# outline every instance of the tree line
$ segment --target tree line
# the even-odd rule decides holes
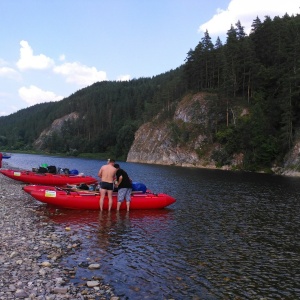
[[[228,30],[225,44],[218,38],[214,45],[207,31],[197,46],[189,51],[184,68],[188,88],[194,91],[207,91],[217,94],[211,101],[212,112],[216,115],[215,121],[211,129],[214,133],[212,137],[213,141],[217,141],[223,145],[220,151],[216,151],[215,158],[221,165],[226,164],[234,153],[244,153],[244,168],[249,169],[256,169],[269,166],[273,163],[281,163],[286,153],[292,146],[299,127],[300,83],[300,15],[290,16],[286,14],[281,18],[276,16],[273,20],[267,16],[262,22],[258,17],[253,21],[249,37],[245,33],[244,28],[239,21]],[[242,107],[247,108],[249,113],[242,115],[238,109]]]
[[[133,141],[135,132],[141,124],[152,119],[160,110],[176,99],[180,98],[184,93],[181,80],[182,67],[151,78],[140,78],[124,82],[118,81],[109,81],[99,82],[78,91],[66,98],[58,102],[42,103],[19,111],[9,116],[0,117],[0,148],[7,150],[33,150],[35,141],[44,129],[48,128],[54,120],[74,112],[80,114],[78,119],[66,121],[61,131],[44,137],[42,150],[52,153],[109,153],[119,158],[125,158]]]
[[[219,143],[222,147],[214,153],[214,159],[221,165],[226,163],[234,153],[243,153],[245,169],[255,169],[270,165],[275,162],[281,162],[285,154],[292,146],[299,127],[300,65],[300,15],[291,16],[286,15],[272,19],[267,16],[262,22],[258,17],[253,21],[250,35],[246,34],[242,25],[239,21],[227,31],[226,40],[224,44],[218,37],[214,44],[207,30],[194,49],[190,49],[183,64],[176,69],[150,78],[134,79],[126,82],[112,81],[99,82],[81,90],[58,102],[39,104],[19,111],[11,115],[0,118],[0,148],[8,150],[32,150],[34,142],[45,128],[49,127],[54,120],[72,112],[77,112],[80,117],[76,120],[65,122],[62,132],[45,137],[43,150],[51,152],[72,153],[91,153],[110,152],[118,158],[125,158],[133,141],[135,132],[140,125],[151,120],[160,113],[160,120],[164,121],[171,120],[175,104],[185,95],[189,93],[206,92],[210,94],[209,99],[212,122],[208,129],[209,143]],[[247,110],[246,114],[241,113],[242,108]]]

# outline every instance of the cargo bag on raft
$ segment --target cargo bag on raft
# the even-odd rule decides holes
[[[57,169],[56,166],[49,166],[47,167],[48,173],[55,174],[57,173]]]
[[[139,191],[143,193],[146,193],[147,189],[146,185],[140,182],[132,182],[132,191]]]

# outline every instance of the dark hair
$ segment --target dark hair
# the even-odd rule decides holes
[[[114,166],[116,169],[120,168],[119,164],[114,164]]]
[[[114,159],[110,159],[109,157],[108,162],[109,163],[113,162],[114,164],[115,160]]]

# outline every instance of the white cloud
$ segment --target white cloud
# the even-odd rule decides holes
[[[36,69],[40,70],[47,69],[51,68],[54,64],[54,61],[50,58],[42,54],[37,55],[33,55],[33,51],[27,41],[22,40],[20,43],[21,46],[20,51],[20,58],[18,62],[17,63],[18,68],[21,70],[32,69]]]
[[[18,80],[16,81],[21,80],[21,77],[19,73],[15,70],[9,67],[0,67],[0,77],[6,78],[9,79]]]
[[[17,81],[21,80],[21,76],[19,72],[14,69],[10,67],[9,68],[9,63],[4,60],[0,58],[0,77],[10,79],[17,80]]]
[[[34,55],[32,49],[26,40],[22,40],[20,43],[21,47],[20,52],[20,58],[17,65],[20,70],[33,69],[40,69],[38,70],[53,68],[53,73],[62,75],[65,78],[66,82],[75,84],[81,87],[87,86],[99,81],[107,80],[106,72],[102,71],[98,71],[95,67],[89,67],[82,64],[78,62],[73,62],[71,63],[65,62],[66,58],[64,54],[59,55],[59,60],[65,63],[56,66],[54,60],[48,57],[43,54],[38,55]]]
[[[58,101],[63,99],[65,97],[57,95],[54,93],[49,91],[45,91],[31,84],[29,88],[25,87],[21,87],[18,92],[21,99],[31,106],[40,103]]]
[[[65,63],[59,66],[54,67],[53,70],[55,73],[60,74],[65,77],[67,83],[74,83],[80,86],[87,86],[99,81],[102,81],[107,80],[106,74],[107,73],[103,71],[99,71],[94,67],[88,67],[77,62],[72,62],[74,63]]]
[[[216,14],[207,22],[201,25],[198,30],[200,32],[205,32],[207,29],[210,36],[220,36],[225,35],[230,28],[232,24],[234,27],[238,20],[240,19],[241,25],[245,27],[245,31],[248,35],[250,32],[252,23],[256,19],[257,15],[263,23],[265,16],[269,16],[272,18],[276,16],[282,16],[286,13],[290,15],[299,13],[299,2],[295,0],[276,1],[276,5],[274,0],[253,0],[249,1],[241,0],[231,0],[226,10],[218,9]]]
[[[65,61],[66,58],[64,54],[61,54],[59,57],[60,62],[61,61]]]
[[[131,78],[131,76],[129,75],[120,75],[117,77],[117,81],[129,81]]]

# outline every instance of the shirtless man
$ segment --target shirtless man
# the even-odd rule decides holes
[[[99,203],[101,212],[103,209],[103,205],[105,194],[107,193],[109,201],[108,206],[108,211],[110,211],[112,206],[112,196],[114,185],[113,183],[116,175],[117,170],[114,166],[115,160],[109,158],[107,164],[102,166],[99,171],[98,174],[101,180],[100,187],[101,187],[100,192],[100,203]]]

